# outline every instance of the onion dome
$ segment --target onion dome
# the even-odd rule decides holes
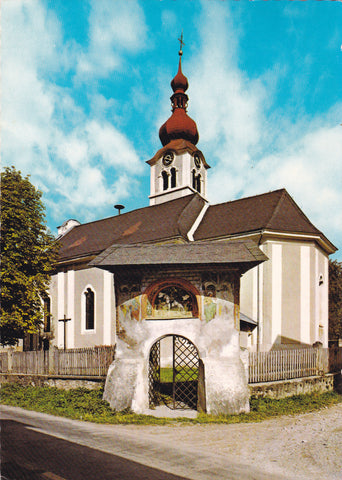
[[[188,88],[188,81],[182,72],[181,63],[182,49],[179,52],[179,63],[178,72],[171,82],[171,86],[174,93],[170,98],[172,107],[172,115],[161,127],[159,131],[159,136],[163,146],[167,145],[171,140],[178,139],[183,139],[189,141],[195,145],[197,144],[199,137],[196,124],[186,113],[188,98],[187,94],[185,92]]]
[[[181,67],[181,57],[180,55],[179,61],[179,65],[177,74],[171,82],[171,85],[173,92],[182,92],[184,93],[188,88],[188,81],[187,79],[182,72]]]

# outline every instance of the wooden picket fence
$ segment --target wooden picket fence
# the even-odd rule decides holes
[[[55,370],[57,375],[89,376],[106,376],[108,369],[114,358],[115,349],[113,345],[109,347],[81,348],[75,349],[71,349],[63,351],[59,350],[55,352],[55,362],[54,360]]]
[[[115,346],[104,346],[63,350],[36,351],[18,352],[2,352],[0,355],[1,373],[12,373],[38,375],[88,376],[106,376],[109,366],[114,359],[115,353]]]
[[[282,349],[265,352],[249,352],[249,383],[255,383],[282,380],[312,376],[337,371],[342,368],[342,354],[335,355],[334,360],[329,361],[332,356],[328,348],[302,348],[298,349]]]
[[[49,360],[48,351],[27,351],[23,352],[13,352],[11,360],[8,363],[8,370],[12,373],[16,373],[31,374],[36,375],[49,373]]]
[[[109,366],[115,358],[115,346],[104,346],[63,350],[17,352],[11,351],[0,353],[0,372],[37,375],[90,376],[106,376]],[[249,364],[248,368],[249,378],[249,383],[259,383],[318,375],[330,372],[341,372],[342,366],[342,348],[333,347],[329,349],[317,348],[282,349],[265,352],[249,352]]]
[[[8,352],[0,352],[0,372],[7,372],[8,370]]]

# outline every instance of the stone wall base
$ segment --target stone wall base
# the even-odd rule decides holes
[[[88,389],[98,389],[104,385],[106,377],[92,377],[86,376],[82,377],[70,376],[42,375],[20,374],[0,374],[0,383],[16,383],[25,386],[30,385],[39,387],[44,386],[55,387],[61,389],[68,390],[82,387]]]
[[[283,398],[295,395],[314,393],[323,393],[334,390],[334,383],[336,386],[336,380],[337,374],[327,374],[323,376],[314,376],[278,381],[261,383],[249,384],[250,395],[257,398],[261,398],[265,397],[277,399]]]

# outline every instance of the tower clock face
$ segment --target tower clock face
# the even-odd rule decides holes
[[[194,161],[196,168],[200,168],[201,164],[201,159],[199,155],[200,154],[195,154],[194,157]]]
[[[173,162],[174,156],[173,152],[166,152],[163,157],[163,159],[162,161],[164,166],[169,166]]]

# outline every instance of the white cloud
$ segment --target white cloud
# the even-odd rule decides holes
[[[2,149],[3,164],[14,165],[25,175],[30,173],[33,183],[45,193],[44,201],[57,218],[65,211],[79,212],[81,206],[94,214],[95,210],[112,203],[118,197],[125,198],[136,190],[133,178],[129,183],[125,172],[129,171],[131,176],[138,175],[141,170],[141,162],[130,141],[114,126],[103,120],[103,111],[93,108],[92,121],[88,121],[87,115],[82,106],[77,104],[66,87],[53,83],[51,69],[70,69],[76,50],[64,42],[62,30],[57,18],[45,9],[41,1],[15,1],[2,4],[2,42],[3,46],[2,65],[2,132],[3,136]],[[108,100],[95,93],[93,99],[112,110],[116,100]],[[134,34],[128,32],[126,40],[127,48],[131,50],[135,46]],[[120,6],[122,12],[127,15]]]
[[[90,153],[92,157],[96,157],[100,156],[102,160],[106,165],[119,167],[126,170],[137,173],[141,171],[141,165],[132,145],[130,141],[110,124],[106,122],[101,123],[94,121],[87,123],[85,130],[88,136],[90,148]]]
[[[100,0],[102,1],[94,0],[91,3],[91,10],[89,18],[89,43],[87,51],[81,52],[78,60],[77,69],[77,81],[83,78],[94,77],[104,77],[116,69],[122,64],[122,53],[138,51],[144,47],[146,35],[146,27],[144,14],[142,9],[136,0],[124,1]]]

